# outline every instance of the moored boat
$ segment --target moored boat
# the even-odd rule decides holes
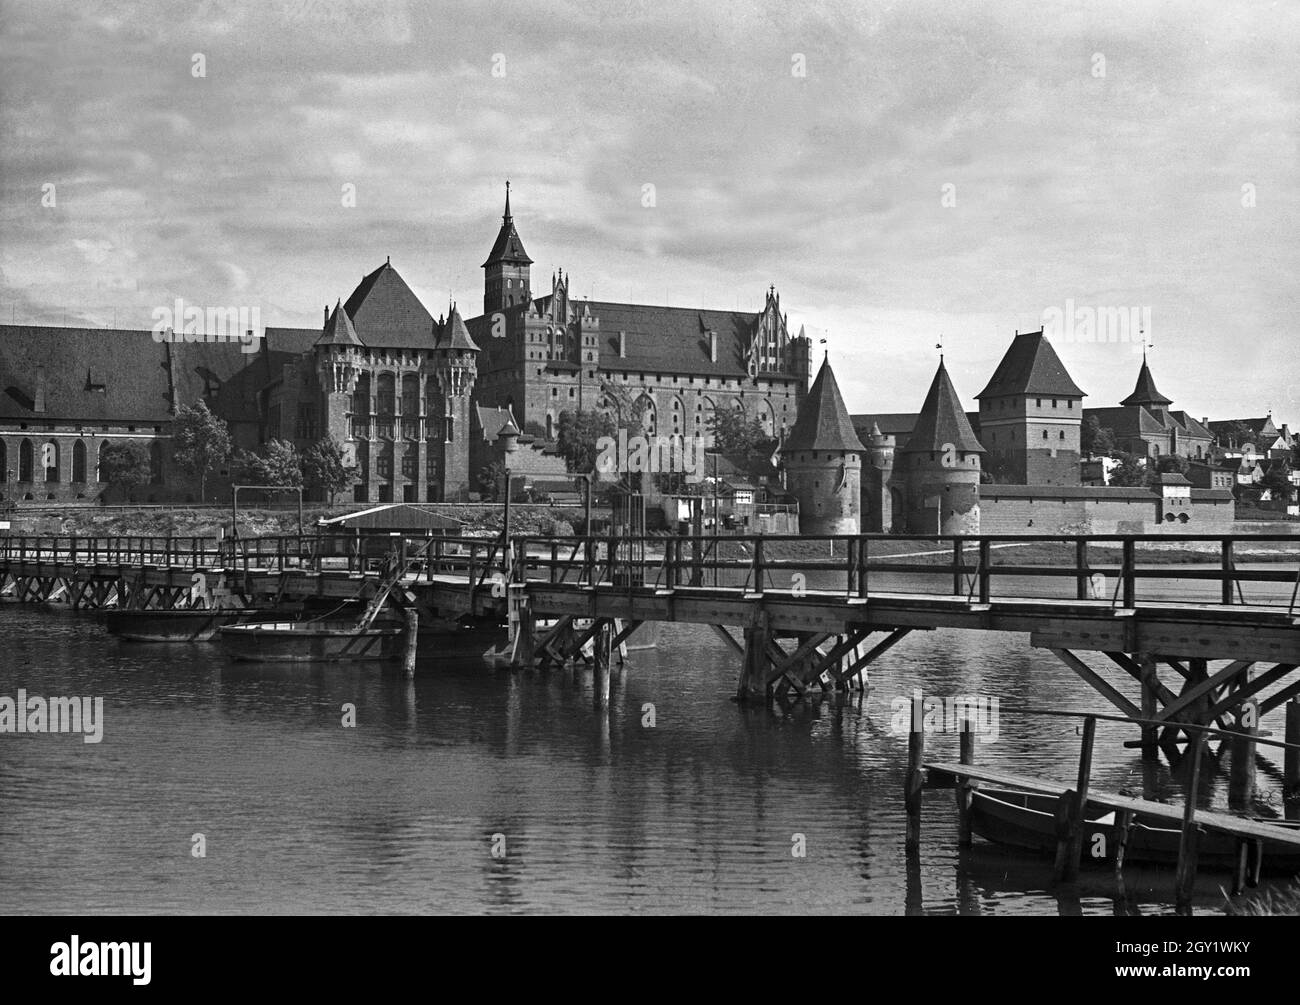
[[[1057,800],[1054,796],[1019,791],[975,788],[972,793],[970,824],[973,833],[994,843],[1054,855],[1057,843],[1055,816]],[[1152,819],[1139,812],[1135,814],[1125,850],[1125,861],[1175,865],[1178,859],[1181,830],[1164,820]],[[1084,814],[1086,820],[1082,844],[1082,861],[1100,864],[1115,861],[1115,812],[1088,802]],[[1198,863],[1212,867],[1233,868],[1237,858],[1237,841],[1233,836],[1212,830],[1202,831],[1198,843]],[[1300,851],[1295,846],[1264,840],[1262,867],[1265,872],[1293,873],[1300,869]],[[1300,821],[1269,819],[1268,824],[1300,832]],[[1094,849],[1104,849],[1105,855],[1094,856]]]
[[[396,657],[402,652],[403,628],[384,626],[361,627],[356,621],[276,621],[224,625],[219,630],[219,640],[224,649],[236,660],[259,662],[343,662],[383,660]]]
[[[103,612],[104,625],[109,633],[125,640],[141,642],[196,642],[209,641],[216,635],[219,628],[258,616],[258,611],[247,609],[194,609],[160,610],[108,609]]]

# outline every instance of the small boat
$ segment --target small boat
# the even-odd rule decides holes
[[[257,610],[229,608],[225,609],[188,609],[166,610],[109,609],[103,612],[104,624],[110,634],[129,641],[158,643],[169,642],[199,642],[212,640],[221,626],[237,623],[259,615]]]
[[[402,654],[404,629],[394,626],[363,626],[354,621],[277,621],[232,624],[219,627],[219,640],[224,649],[236,660],[255,662],[344,662],[385,660]]]
[[[1057,842],[1055,812],[1058,800],[1055,796],[1019,791],[975,788],[972,793],[970,825],[973,833],[998,844],[1055,855]],[[1125,853],[1126,861],[1173,865],[1177,864],[1181,830],[1164,820],[1155,820],[1139,812],[1134,816]],[[1082,846],[1082,862],[1113,863],[1115,850],[1115,812],[1088,802],[1085,807],[1085,825]],[[1198,840],[1198,862],[1205,866],[1233,868],[1237,858],[1237,841],[1233,836],[1215,831],[1203,831]],[[1262,867],[1265,872],[1294,873],[1300,869],[1300,848],[1265,840]],[[1300,833],[1300,822],[1270,819],[1263,822]],[[1095,857],[1092,849],[1104,849],[1106,855]]]

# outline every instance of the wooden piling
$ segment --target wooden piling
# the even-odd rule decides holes
[[[1252,700],[1248,700],[1238,707],[1234,729],[1236,734],[1231,741],[1231,762],[1229,782],[1229,804],[1232,809],[1241,810],[1248,809],[1254,799],[1256,775],[1256,738],[1259,732],[1257,725],[1258,705]]]
[[[1077,878],[1086,821],[1086,808],[1090,780],[1096,723],[1095,717],[1090,716],[1084,719],[1079,764],[1075,789],[1068,792],[1063,798],[1064,820],[1058,818],[1058,838],[1055,872],[1057,880],[1071,882]]]
[[[1135,814],[1132,810],[1120,810],[1116,812],[1113,837],[1115,845],[1114,869],[1116,878],[1122,889],[1123,879],[1123,870],[1130,833]]]
[[[418,630],[419,616],[417,608],[411,607],[405,611],[406,630],[405,635],[405,656],[404,665],[405,677],[414,678],[418,643]]]
[[[1285,741],[1292,745],[1285,750],[1283,780],[1283,795],[1286,819],[1300,819],[1300,749],[1296,749],[1300,744],[1300,699],[1292,699],[1286,704],[1285,721]]]
[[[1155,659],[1151,653],[1139,653],[1142,719],[1153,720],[1156,716],[1159,685]],[[1140,728],[1141,734],[1141,759],[1153,761],[1158,759],[1157,727],[1143,724]]]
[[[594,687],[593,702],[596,708],[601,709],[608,707],[610,699],[611,660],[612,643],[611,620],[601,619],[593,640],[594,656]]]
[[[1197,869],[1198,833],[1195,817],[1200,771],[1207,734],[1200,730],[1193,730],[1190,742],[1190,774],[1188,779],[1175,884],[1175,897],[1177,910],[1189,910],[1193,896]]]
[[[921,819],[922,795],[924,780],[923,762],[925,742],[919,702],[913,702],[908,748],[908,762],[905,779],[904,799],[906,814],[905,850],[909,854],[919,854]]]
[[[971,810],[973,801],[973,784],[971,779],[959,777],[955,790],[959,821],[959,846],[969,848],[972,844]],[[975,764],[974,747],[975,735],[969,717],[963,716],[959,734],[960,756],[960,763],[967,766]]]

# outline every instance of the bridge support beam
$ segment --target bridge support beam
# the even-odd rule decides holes
[[[759,606],[755,611],[750,623],[744,630],[744,652],[742,670],[737,697],[742,702],[767,702],[771,695],[768,680],[768,669],[770,662],[768,647],[770,637],[769,620],[765,611]]]

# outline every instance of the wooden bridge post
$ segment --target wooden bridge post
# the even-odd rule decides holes
[[[594,654],[594,691],[593,700],[596,708],[603,709],[608,707],[610,699],[611,656],[612,648],[612,621],[608,618],[600,620],[593,640]]]
[[[1150,653],[1138,653],[1137,658],[1140,665],[1139,675],[1141,690],[1141,713],[1143,719],[1151,720],[1155,718],[1157,704],[1158,680],[1155,657]],[[1152,725],[1141,725],[1141,757],[1145,760],[1158,760],[1157,727]]]
[[[418,645],[418,631],[419,617],[418,610],[413,606],[405,610],[405,619],[406,623],[405,640],[404,671],[407,678],[413,678],[415,674],[416,661]]]
[[[971,812],[973,801],[973,783],[967,776],[957,779],[955,794],[958,808],[959,828],[959,847],[969,848],[972,844]],[[964,765],[974,765],[975,734],[972,728],[969,709],[964,712],[959,728],[960,763]]]
[[[1230,606],[1233,602],[1233,570],[1234,566],[1233,539],[1226,538],[1221,541],[1221,603]]]
[[[1256,738],[1259,734],[1258,723],[1258,703],[1252,699],[1247,699],[1236,710],[1234,729],[1235,734],[1231,741],[1231,761],[1229,781],[1229,806],[1233,809],[1241,810],[1249,807],[1254,797],[1256,780]]]
[[[1190,730],[1190,773],[1186,786],[1186,794],[1175,884],[1176,908],[1181,911],[1189,910],[1192,900],[1197,869],[1198,835],[1195,814],[1201,764],[1207,734],[1202,730]]]
[[[1076,539],[1076,599],[1082,601],[1088,599],[1090,575],[1088,564],[1088,542],[1086,538],[1080,537]]]
[[[905,778],[904,799],[906,814],[905,852],[910,855],[918,855],[920,846],[922,796],[924,784],[924,750],[925,744],[921,703],[919,699],[913,700],[908,745],[908,761]]]
[[[769,630],[767,613],[759,606],[753,614],[749,625],[744,628],[744,646],[743,663],[737,697],[741,702],[756,701],[766,702],[770,696],[767,678]]]
[[[952,551],[952,570],[953,594],[960,597],[966,593],[963,580],[964,552],[964,543],[962,537],[958,536],[953,538]]]
[[[1123,605],[1124,609],[1134,609],[1136,602],[1136,566],[1135,543],[1131,537],[1123,539],[1122,546],[1122,567]]]
[[[1283,779],[1284,812],[1287,819],[1300,819],[1300,749],[1296,749],[1300,744],[1300,699],[1292,699],[1286,704],[1285,725],[1285,742],[1294,746],[1285,749]]]

